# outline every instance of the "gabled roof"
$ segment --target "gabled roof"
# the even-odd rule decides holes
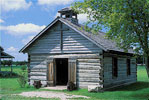
[[[72,11],[72,8],[71,7],[67,7],[65,8],[64,8],[58,11],[59,13],[63,12],[67,12]]]
[[[0,57],[3,58],[15,58],[9,54],[5,52],[4,51],[3,47],[1,45],[0,48]]]
[[[14,58],[14,57],[7,53],[2,51],[1,54],[1,58]]]
[[[43,33],[58,21],[60,21],[66,25],[68,26],[75,31],[79,33],[86,38],[92,42],[105,51],[111,51],[109,50],[113,51],[124,52],[124,50],[119,48],[120,47],[117,47],[115,42],[111,40],[105,39],[105,33],[101,32],[100,32],[97,34],[90,33],[82,29],[82,26],[78,24],[75,24],[66,19],[58,17],[52,22],[38,34],[28,43],[20,50],[20,52],[24,52],[25,48],[26,49],[36,40],[43,34],[45,34]],[[128,53],[133,53],[133,52],[132,50],[128,50]]]

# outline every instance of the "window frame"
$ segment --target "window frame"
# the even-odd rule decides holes
[[[132,59],[128,58],[126,60],[126,65],[127,69],[126,67],[127,71],[127,76],[130,76],[131,74],[131,60]]]
[[[112,57],[112,78],[117,78],[118,76],[118,58],[116,57]]]

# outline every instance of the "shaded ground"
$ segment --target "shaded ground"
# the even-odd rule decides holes
[[[87,99],[90,97],[78,95],[72,95],[60,92],[46,91],[33,91],[31,92],[23,92],[17,95],[28,97],[36,97],[49,98],[60,98],[62,100],[68,100],[73,98],[76,99],[82,99],[80,98],[84,99],[82,98]]]

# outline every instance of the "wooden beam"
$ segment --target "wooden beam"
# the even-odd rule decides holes
[[[60,44],[61,51],[63,51],[63,32],[62,27],[63,29],[62,24],[63,23],[60,24],[61,30],[61,38],[60,41],[61,39]]]

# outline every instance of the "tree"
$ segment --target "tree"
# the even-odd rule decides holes
[[[130,48],[135,47],[136,54],[142,52],[143,56],[147,59],[145,59],[146,63],[146,68],[148,76],[149,78],[149,0],[85,0],[82,2],[76,2],[74,3],[72,8],[76,11],[80,13],[84,13],[88,14],[88,18],[89,20],[87,23],[92,26],[92,30],[97,31],[102,28],[106,28],[107,32],[106,33],[107,38],[115,40],[117,42],[118,46],[122,48],[127,51]]]

